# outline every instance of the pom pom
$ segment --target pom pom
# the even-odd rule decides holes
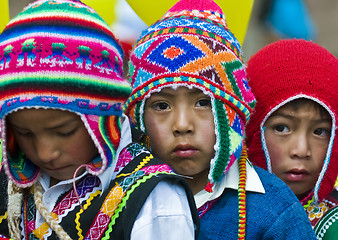
[[[209,181],[205,186],[205,191],[210,192],[208,193],[212,193],[213,192],[212,187],[215,185]]]

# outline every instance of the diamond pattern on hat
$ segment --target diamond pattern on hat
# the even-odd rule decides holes
[[[202,57],[205,55],[204,53],[190,42],[179,36],[173,36],[163,41],[147,58],[149,61],[161,66],[165,67],[171,71],[177,71],[183,66],[190,62],[195,61],[195,59]],[[176,55],[169,55],[171,54],[175,54],[173,51],[177,51],[176,52]]]

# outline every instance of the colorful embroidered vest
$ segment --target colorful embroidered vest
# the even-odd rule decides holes
[[[145,147],[138,143],[132,143],[121,152],[120,157],[127,158],[124,162],[127,163],[119,174],[111,183],[108,189],[102,193],[99,188],[100,182],[98,177],[89,174],[77,182],[76,186],[80,201],[84,209],[84,212],[80,207],[76,196],[73,189],[60,196],[51,214],[55,218],[68,234],[73,239],[129,239],[134,222],[145,201],[150,193],[160,181],[165,180],[173,181],[177,184],[181,184],[186,190],[195,225],[199,228],[198,214],[195,210],[195,202],[187,184],[184,180],[172,172],[168,165],[153,157]],[[49,239],[57,239],[56,234],[50,230],[46,222],[39,227],[35,228],[36,207],[33,200],[34,189],[31,187],[31,191],[25,199],[23,210],[25,239],[43,239],[43,236],[47,234]]]

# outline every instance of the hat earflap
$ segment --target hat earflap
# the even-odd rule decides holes
[[[228,165],[230,161],[230,131],[229,120],[224,105],[222,101],[218,99],[214,99],[213,101],[215,129],[216,134],[216,138],[215,157],[212,159],[210,164],[209,181],[214,182],[220,180]]]

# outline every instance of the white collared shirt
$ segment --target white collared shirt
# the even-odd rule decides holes
[[[237,190],[239,181],[239,172],[238,161],[235,161],[226,174],[222,177],[221,181],[216,182],[213,187],[212,192],[208,192],[204,189],[194,195],[195,200],[197,208],[199,208],[207,202],[215,199],[222,195],[225,189],[228,188]],[[258,175],[252,165],[247,162],[246,163],[247,176],[246,183],[246,191],[256,192],[264,194],[265,192],[264,188]]]

